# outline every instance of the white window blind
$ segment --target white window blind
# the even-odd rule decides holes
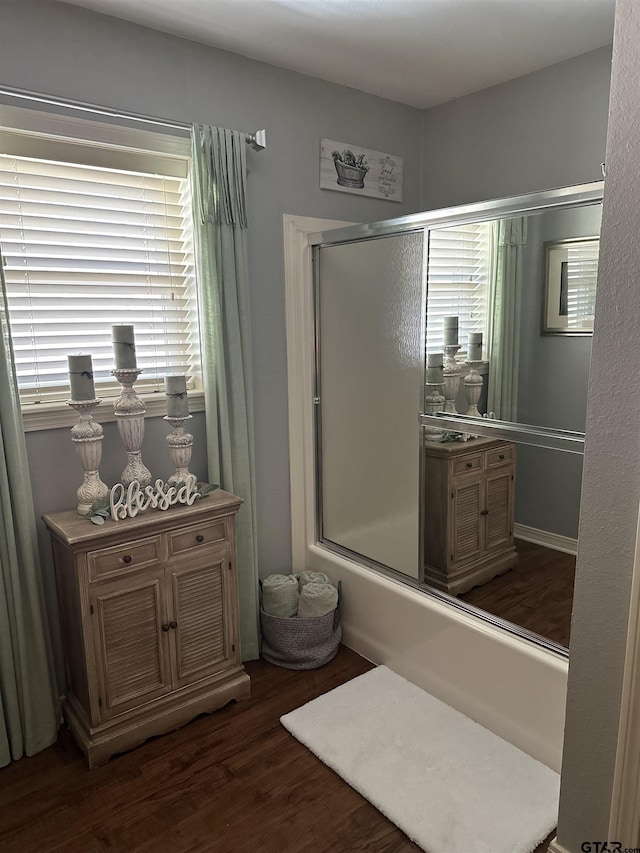
[[[599,240],[583,240],[567,246],[567,259],[561,266],[560,308],[559,315],[567,318],[567,328],[579,330],[592,323],[594,318],[598,264]]]
[[[111,324],[134,324],[138,365],[143,371],[136,384],[136,391],[162,390],[166,373],[186,373],[192,381],[199,354],[188,178],[161,175],[11,155],[0,155],[0,244],[2,248],[18,383],[23,404],[69,399],[67,355],[80,352],[92,354],[97,396],[114,395],[120,387],[110,373],[113,366]]]
[[[459,316],[459,340],[461,351],[465,351],[469,333],[482,331],[486,347],[489,282],[491,259],[491,223],[475,223],[448,228],[436,229],[429,231],[427,318],[427,350],[433,352],[442,351],[444,345],[443,320],[444,316]]]

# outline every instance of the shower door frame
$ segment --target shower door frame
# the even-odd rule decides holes
[[[315,544],[384,576],[399,581],[425,595],[443,602],[453,608],[481,619],[487,623],[564,657],[569,657],[567,649],[541,636],[424,584],[424,538],[423,523],[418,522],[419,581],[324,538],[323,533],[321,474],[322,457],[320,413],[320,331],[318,323],[319,253],[321,248],[424,231],[423,300],[427,295],[426,281],[430,230],[440,228],[553,210],[573,209],[603,202],[604,181],[591,183],[421,213],[375,223],[340,228],[308,234],[308,244],[312,254],[312,288],[314,375],[313,380],[314,514],[313,527]],[[465,426],[476,435],[530,444],[534,446],[584,454],[584,434],[517,423],[441,413],[430,415],[416,411],[416,429],[429,424],[458,431]],[[418,520],[424,515],[423,462],[423,442],[419,442],[419,501]],[[426,374],[426,351],[423,368]]]

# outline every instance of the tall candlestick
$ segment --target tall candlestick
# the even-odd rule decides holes
[[[116,369],[123,369],[128,370],[137,368],[134,329],[133,325],[114,325],[112,328],[112,339]]]
[[[189,415],[188,408],[188,402],[186,384],[186,376],[182,375],[171,375],[165,377],[165,391],[167,398],[167,416],[173,418],[185,418]]]
[[[71,399],[74,401],[81,401],[94,400],[96,397],[94,383],[92,361],[91,355],[86,354],[68,355],[68,363]]]
[[[137,395],[133,386],[141,371],[137,368],[116,368],[111,371],[122,386],[122,392],[114,404],[114,413],[117,419],[119,433],[127,453],[127,464],[121,476],[122,485],[128,486],[134,481],[138,482],[143,488],[151,483],[152,474],[142,461],[141,448],[143,442],[145,421],[144,422],[145,408],[144,403]]]

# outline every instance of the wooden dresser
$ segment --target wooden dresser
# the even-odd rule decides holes
[[[242,499],[218,490],[189,506],[176,506],[166,511],[149,510],[133,518],[98,526],[70,511],[42,517],[51,534],[66,664],[67,690],[63,707],[66,722],[92,767],[107,761],[112,755],[142,743],[147,738],[181,726],[200,713],[213,711],[231,700],[250,696],[250,683],[241,662],[238,629],[238,599],[235,554],[235,519]]]
[[[515,472],[515,444],[493,439],[477,438],[464,442],[438,443],[425,441],[424,463],[425,517],[424,527],[425,583],[454,595],[464,592],[517,565],[518,557],[515,549],[513,531]]]

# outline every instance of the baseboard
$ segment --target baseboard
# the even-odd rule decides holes
[[[558,843],[557,838],[554,837],[550,843],[547,849],[547,853],[571,853],[567,849]]]
[[[514,526],[514,534],[515,538],[530,542],[555,550],[573,555],[577,555],[577,539],[575,539],[521,524],[517,523]]]

